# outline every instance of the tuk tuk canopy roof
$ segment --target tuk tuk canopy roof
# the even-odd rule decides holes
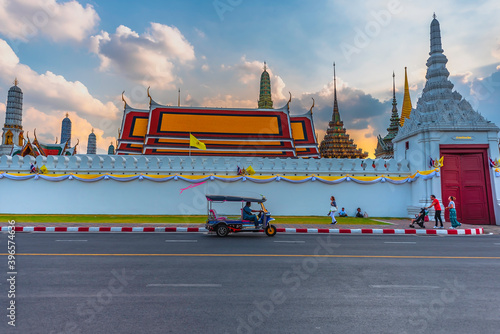
[[[206,195],[207,201],[222,202],[226,201],[231,202],[254,202],[261,203],[266,201],[265,197],[260,198],[242,197],[235,196],[215,195]]]

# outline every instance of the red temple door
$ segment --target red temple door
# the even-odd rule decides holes
[[[441,169],[441,174],[442,200],[444,205],[448,206],[448,196],[456,196],[457,218],[460,223],[474,224],[494,224],[494,219],[489,172],[489,162],[487,156],[487,145],[471,145],[455,146],[441,145],[441,155],[444,156],[444,165]],[[445,213],[445,219],[449,222],[449,215],[447,211]]]

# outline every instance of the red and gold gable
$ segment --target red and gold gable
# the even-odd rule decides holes
[[[319,158],[320,156],[313,123],[312,116],[310,113],[304,115],[298,116],[290,116],[290,120],[293,138],[296,151],[298,157],[310,157]]]

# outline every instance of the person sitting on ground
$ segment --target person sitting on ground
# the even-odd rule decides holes
[[[243,209],[243,220],[246,220],[253,221],[255,225],[255,227],[258,227],[259,225],[259,221],[256,215],[251,213],[254,212],[262,212],[262,210],[252,210],[250,206],[251,206],[251,202],[247,202],[244,208]]]
[[[358,207],[356,212],[355,217],[359,218],[363,218],[364,217],[362,211],[361,213],[361,209]]]
[[[344,207],[338,212],[340,213],[338,213],[340,217],[346,217],[348,216],[346,212],[345,213],[345,209]]]

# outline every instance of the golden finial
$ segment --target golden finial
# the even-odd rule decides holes
[[[267,64],[265,60],[264,62],[264,71],[268,70],[267,69]]]
[[[147,96],[149,97],[150,101],[150,106],[152,102],[152,98],[150,94],[150,86],[148,86],[147,91]]]
[[[289,97],[290,95],[289,101],[287,103],[287,107],[289,107],[289,103],[290,104],[292,99],[292,95],[290,91],[289,93]]]
[[[312,96],[313,103],[310,109],[311,115],[312,113],[312,111],[315,106],[315,101],[313,97]]]
[[[17,78],[17,76],[14,81],[14,85],[17,86],[19,82]]]
[[[69,113],[66,113],[66,118],[70,117],[69,116]]]
[[[126,109],[127,103],[124,97],[125,90],[124,92],[123,90],[122,94],[121,98],[122,96],[122,100],[124,103],[124,109]]]
[[[94,133],[94,128],[92,128],[92,133]]]

